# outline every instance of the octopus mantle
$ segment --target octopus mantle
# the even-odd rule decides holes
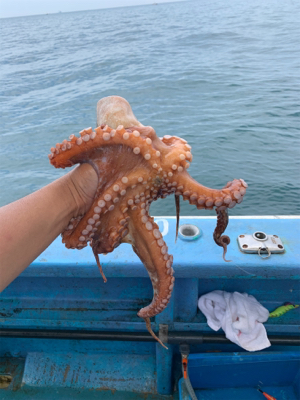
[[[187,171],[192,160],[191,147],[186,140],[176,136],[166,136],[159,138],[152,127],[142,125],[135,117],[128,102],[119,96],[110,96],[99,101],[97,107],[97,129],[88,128],[81,131],[79,137],[72,135],[66,140],[52,148],[49,157],[51,164],[58,168],[70,167],[77,163],[90,163],[98,174],[98,186],[93,204],[85,215],[72,219],[62,234],[63,241],[67,248],[83,249],[89,243],[94,253],[100,271],[106,281],[97,255],[111,252],[122,243],[130,243],[148,271],[153,287],[154,295],[151,304],[139,311],[138,315],[146,320],[148,329],[152,335],[149,319],[164,310],[170,300],[174,284],[174,271],[172,267],[173,257],[168,254],[168,248],[157,225],[149,214],[150,204],[159,198],[164,198],[169,195],[175,195],[177,210],[177,217],[179,217],[179,195],[199,209],[217,209],[218,221],[214,236],[216,243],[224,248],[224,255],[230,241],[227,236],[221,236],[228,223],[227,210],[243,200],[247,185],[242,179],[230,181],[222,190],[211,189],[203,186],[194,180]]]

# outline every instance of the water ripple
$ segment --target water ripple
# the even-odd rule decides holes
[[[243,2],[215,0],[202,0],[176,3],[7,19],[1,20],[2,29],[0,102],[2,110],[0,140],[0,205],[4,205],[37,189],[65,173],[50,166],[47,157],[49,149],[52,145],[87,126],[95,125],[95,105],[102,96],[117,94],[128,99],[141,122],[152,125],[159,135],[173,134],[182,136],[192,144],[194,159],[189,172],[205,186],[220,188],[230,179],[242,177],[250,184],[245,201],[230,214],[299,214],[300,210],[299,99],[300,86],[299,81],[300,59],[299,51],[300,33],[298,20],[300,2],[274,0]],[[153,204],[152,212],[157,215],[174,215],[174,199],[166,199]],[[200,212],[184,202],[182,206],[182,215],[202,214],[207,216],[210,212]]]

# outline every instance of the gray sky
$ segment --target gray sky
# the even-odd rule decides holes
[[[148,4],[180,1],[182,0],[0,0],[0,18],[13,17],[31,15],[62,12],[67,12],[85,10],[90,10],[104,8],[108,8]]]

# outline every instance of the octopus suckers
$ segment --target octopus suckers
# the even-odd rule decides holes
[[[164,245],[164,240],[161,238],[157,240],[157,244],[161,247]]]
[[[221,199],[216,199],[215,202],[215,206],[219,207],[220,206],[223,204],[223,200]]]
[[[240,179],[240,181],[245,188],[249,187],[248,186],[248,184],[242,179]]]
[[[145,226],[148,231],[149,229],[149,231],[153,229],[153,226],[151,222],[149,221],[147,222],[146,222]]]
[[[141,220],[145,225],[147,223],[148,219],[149,218],[145,215],[143,215],[141,219]]]
[[[161,237],[161,233],[160,233],[159,229],[154,229],[153,232],[154,237],[158,239]]]
[[[65,140],[51,148],[50,163],[58,168],[70,167],[75,163],[87,162],[100,172],[97,191],[92,207],[85,214],[71,220],[62,234],[64,242],[68,248],[82,249],[90,242],[99,268],[98,254],[104,254],[112,251],[123,242],[130,243],[148,270],[153,286],[154,295],[152,303],[137,314],[146,319],[147,328],[151,334],[150,318],[163,310],[170,300],[174,283],[172,263],[173,257],[168,254],[168,248],[157,225],[149,214],[149,208],[152,202],[160,198],[164,198],[173,193],[184,198],[199,209],[216,207],[218,218],[217,226],[214,235],[215,242],[224,248],[221,235],[227,226],[226,211],[242,201],[248,185],[243,179],[235,179],[220,190],[206,188],[194,181],[186,170],[192,160],[191,148],[186,141],[176,136],[166,135],[159,139],[153,128],[141,125],[131,112],[128,102],[117,96],[100,100],[97,114],[98,126],[94,131],[91,127],[81,131],[78,138],[73,134],[69,136],[70,141]],[[176,199],[177,210],[179,215],[178,199]]]
[[[234,202],[233,200],[228,206],[228,208],[233,208],[236,204],[235,200]]]
[[[164,245],[161,249],[161,253],[164,254],[166,254],[167,250],[167,247],[165,246]]]
[[[209,199],[206,200],[205,205],[208,207],[212,206],[214,203],[214,201],[213,200],[209,198]]]
[[[226,196],[223,201],[224,201],[225,204],[230,204],[232,200],[230,196]]]
[[[235,199],[239,199],[241,197],[241,193],[240,195],[239,191],[234,191],[233,194],[235,198]]]

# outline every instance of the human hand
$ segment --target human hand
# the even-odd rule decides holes
[[[97,174],[93,167],[89,164],[85,163],[80,165],[71,171],[66,175],[68,187],[70,191],[75,205],[73,218],[74,217],[85,214],[91,206],[97,189],[98,179]]]

